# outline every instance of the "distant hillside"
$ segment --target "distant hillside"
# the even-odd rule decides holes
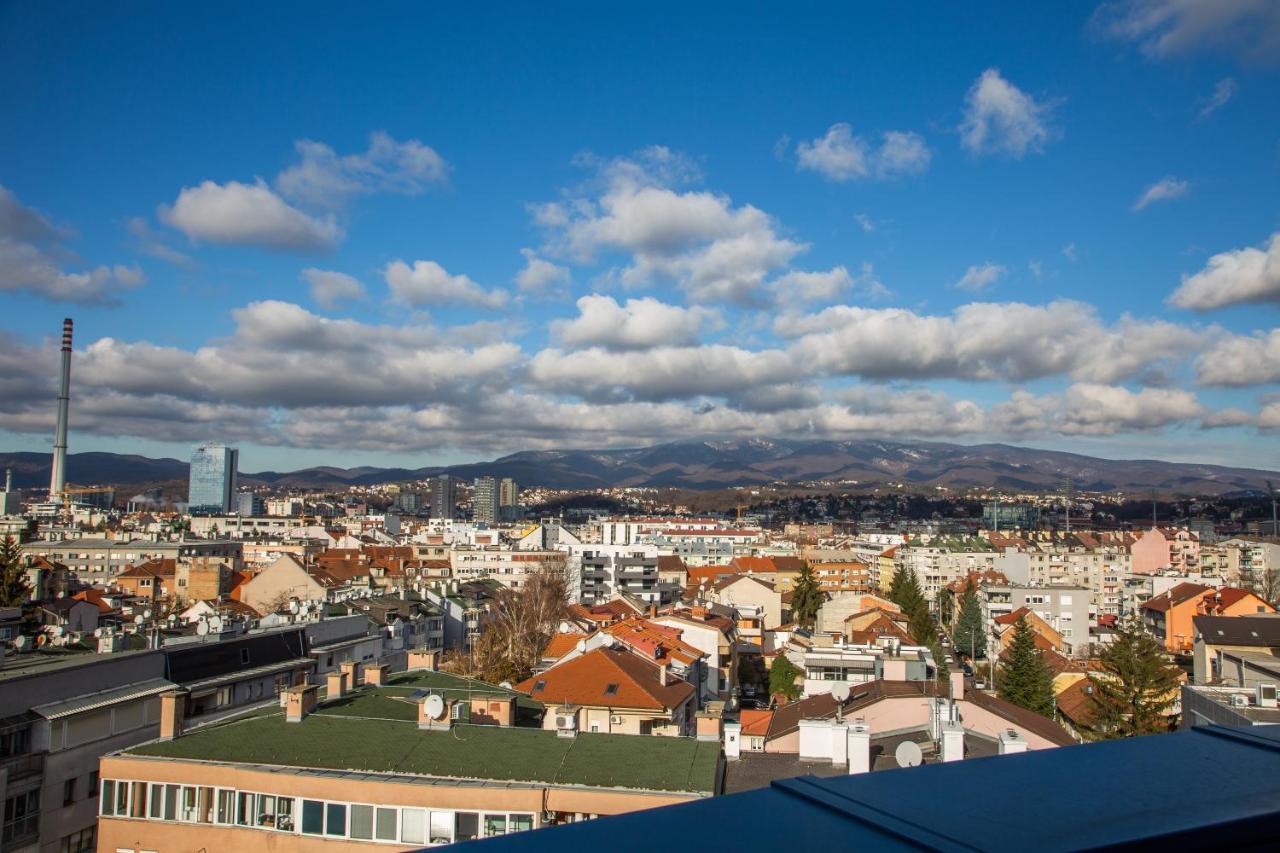
[[[67,482],[81,485],[129,485],[188,478],[188,463],[169,458],[154,459],[142,456],[100,452],[68,453],[67,462]],[[51,453],[18,452],[14,453],[0,453],[0,469],[12,468],[15,488],[47,488],[50,482],[51,468]]]
[[[992,486],[1010,490],[1043,491],[1055,489],[1066,475],[1082,490],[1139,492],[1155,489],[1163,493],[1212,495],[1265,488],[1265,480],[1280,481],[1280,472],[1153,460],[1107,460],[1083,455],[996,444],[969,446],[932,442],[886,441],[745,440],[741,441],[677,442],[636,449],[523,451],[485,463],[406,469],[316,467],[290,472],[241,474],[242,483],[301,488],[336,488],[423,479],[444,472],[467,479],[486,474],[514,478],[523,486],[571,489],[636,486],[714,489],[779,481],[856,481],[861,484],[902,482],[923,486]],[[76,453],[68,458],[68,480],[79,484],[136,484],[186,479],[188,465],[178,460],[100,453]],[[13,467],[18,487],[40,487],[48,485],[50,454],[0,454],[0,467]]]

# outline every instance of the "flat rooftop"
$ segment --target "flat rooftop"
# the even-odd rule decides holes
[[[803,776],[834,778],[848,775],[847,765],[834,765],[827,759],[805,760],[794,754],[743,752],[737,762],[726,762],[724,793],[736,793],[770,786],[776,781]],[[922,747],[924,765],[940,763],[940,758],[927,730],[920,730],[872,738],[870,746],[871,772],[900,769],[894,753],[903,741],[913,741]],[[966,731],[964,738],[964,759],[970,759],[998,755],[998,746],[994,740],[973,735]]]
[[[409,673],[385,689],[366,689],[322,706],[300,723],[287,723],[279,710],[204,727],[171,741],[157,741],[123,750],[121,754],[236,764],[344,771],[503,783],[521,783],[710,794],[716,790],[720,743],[681,738],[581,733],[571,739],[537,728],[458,724],[448,731],[418,730],[416,706],[406,699],[417,689],[466,680],[439,673]],[[493,695],[502,689],[476,681],[468,687],[446,686],[446,693]]]

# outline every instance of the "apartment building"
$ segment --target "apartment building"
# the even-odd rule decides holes
[[[895,567],[901,567],[915,572],[926,599],[931,602],[935,600],[938,594],[950,584],[975,572],[984,572],[998,568],[995,564],[998,552],[983,539],[957,537],[933,537],[926,543],[919,540],[911,540],[906,544],[896,547],[894,555]]]
[[[99,656],[85,654],[56,657],[29,654],[8,662],[0,672],[0,802],[3,806],[0,848],[8,853],[85,853],[96,849],[96,817],[98,810],[98,761],[101,754],[155,738],[159,730],[159,694],[176,686],[166,676],[165,655],[157,650]]]
[[[1006,616],[1024,607],[1033,612],[1061,636],[1064,649],[1069,655],[1082,653],[1090,640],[1091,612],[1091,590],[1084,587],[1042,586],[1025,586],[1009,584],[987,584],[980,589],[979,598],[983,608],[984,622],[990,628],[998,617]]]
[[[133,564],[158,559],[168,559],[177,562],[200,559],[219,560],[236,567],[240,564],[242,553],[240,543],[223,540],[191,540],[167,541],[133,540],[124,542],[100,538],[83,538],[52,541],[38,540],[22,544],[23,556],[33,558],[42,557],[52,562],[64,564],[73,580],[81,584],[103,586],[110,585],[117,575]]]

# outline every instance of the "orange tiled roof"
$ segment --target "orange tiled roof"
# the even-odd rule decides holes
[[[745,709],[740,711],[739,718],[742,735],[753,735],[762,736],[767,735],[774,711],[768,710],[751,710]]]
[[[630,619],[605,627],[604,631],[636,652],[652,660],[661,660],[668,657],[688,666],[702,657],[704,653],[680,639],[681,631],[672,627],[651,622],[645,619]]]
[[[993,621],[998,624],[1007,625],[1015,624],[1019,619],[1031,613],[1028,607],[1024,606],[1015,610],[1010,613],[995,617]]]
[[[656,666],[625,650],[599,648],[516,684],[514,689],[547,704],[570,704],[580,706],[661,710],[675,709],[694,693],[694,687],[670,674],[666,686],[660,683]]]
[[[547,660],[557,660],[575,649],[578,642],[588,635],[576,633],[557,633],[551,637],[547,645],[542,652],[542,659]]]

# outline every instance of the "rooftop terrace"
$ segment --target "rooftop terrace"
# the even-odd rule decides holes
[[[542,729],[458,724],[449,731],[419,730],[415,705],[405,699],[417,689],[429,688],[460,697],[508,692],[488,684],[433,672],[404,674],[386,688],[364,690],[323,705],[300,723],[288,723],[278,710],[204,727],[171,741],[157,741],[126,749],[123,754],[226,763],[408,775],[436,778],[713,794],[716,786],[720,744],[679,738],[581,733],[570,739]]]

